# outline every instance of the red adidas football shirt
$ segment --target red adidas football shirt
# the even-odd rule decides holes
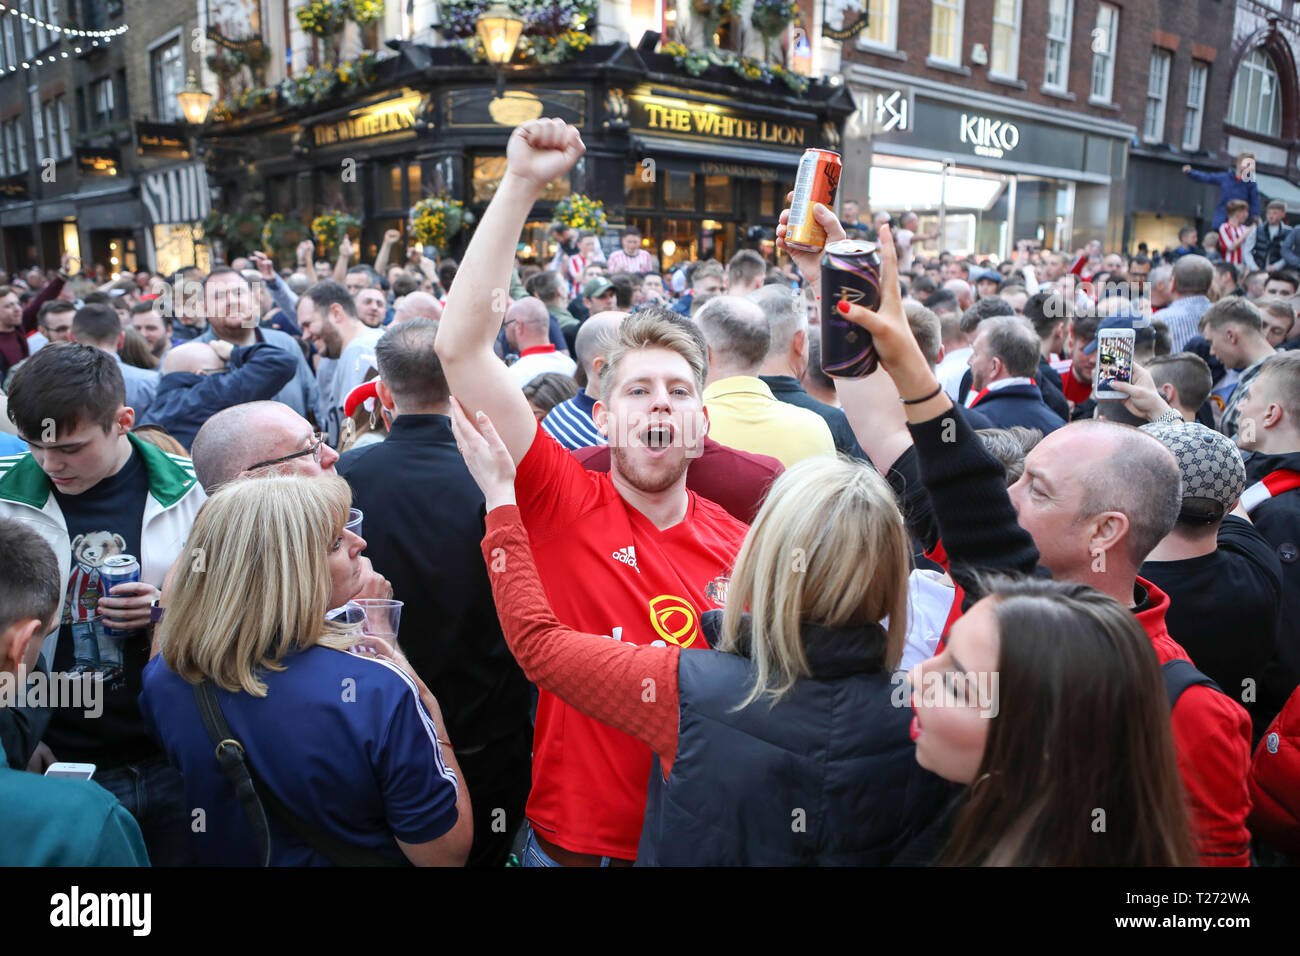
[[[577,630],[636,644],[676,644],[686,649],[708,647],[699,625],[702,611],[724,607],[731,568],[748,527],[715,504],[690,492],[686,516],[678,525],[663,531],[620,497],[608,474],[588,471],[539,426],[533,444],[517,468],[516,494],[545,590],[559,620]],[[545,839],[573,852],[635,860],[642,825],[652,757],[650,747],[572,709],[544,690],[539,693],[533,760],[533,783],[526,810],[530,822]]]

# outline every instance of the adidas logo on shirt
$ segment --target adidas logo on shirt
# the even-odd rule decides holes
[[[619,549],[612,553],[612,557],[616,560],[628,565],[640,573],[636,558],[634,545]]]

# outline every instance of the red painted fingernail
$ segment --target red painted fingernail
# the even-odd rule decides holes
[[[837,303],[836,307],[841,313],[846,314],[850,311],[850,303],[846,300],[842,300]]]

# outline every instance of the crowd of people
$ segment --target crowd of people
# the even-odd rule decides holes
[[[612,245],[557,223],[550,262],[534,261],[519,241],[532,206],[585,152],[577,128],[538,119],[514,130],[506,173],[459,260],[388,262],[402,235],[389,231],[373,265],[356,265],[347,239],[333,263],[301,244],[291,270],[264,254],[174,275],[86,276],[68,256],[55,276],[32,269],[0,286],[0,673],[0,711],[0,863],[35,865],[1281,865],[1300,858],[1300,325],[1300,246],[1277,203],[1252,227],[1249,201],[1229,196],[1211,242],[1186,232],[1168,253],[1018,249],[1010,261],[942,252],[911,213],[860,220],[856,202],[813,210],[827,236],[879,242],[881,303],[874,309],[839,301],[837,317],[870,334],[881,368],[863,379],[831,378],[821,368],[821,254],[786,247],[787,210],[771,246],[664,268],[632,227]],[[1097,337],[1109,328],[1135,331],[1133,376],[1096,395]],[[39,775],[67,763],[95,766],[89,782]],[[78,706],[34,693],[61,682],[79,685]],[[138,580],[114,583],[122,555],[138,561]],[[397,600],[400,625],[380,624]]]

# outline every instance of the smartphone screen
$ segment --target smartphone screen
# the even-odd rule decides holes
[[[82,780],[90,780],[95,770],[94,765],[72,765],[55,763],[51,765],[46,771],[44,775],[49,777]]]
[[[1114,391],[1109,387],[1112,382],[1131,382],[1135,335],[1132,330],[1104,330],[1098,333],[1097,383],[1096,390],[1099,397],[1127,398],[1122,393]]]

